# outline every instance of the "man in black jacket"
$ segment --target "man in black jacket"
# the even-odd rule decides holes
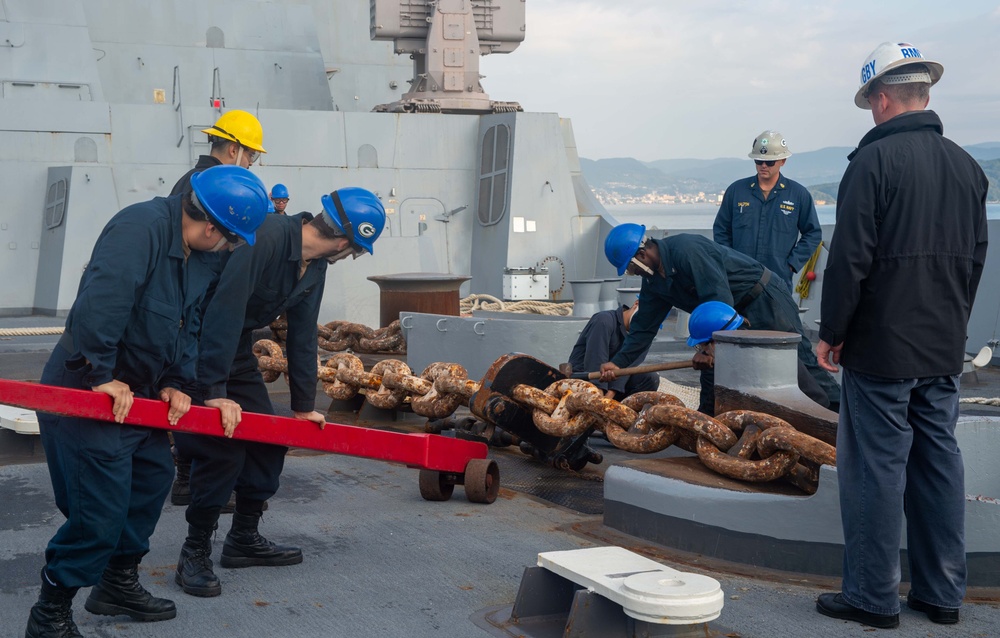
[[[906,604],[938,623],[957,623],[966,585],[963,460],[954,435],[968,321],[988,249],[985,202],[989,183],[976,161],[943,135],[941,120],[927,108],[930,87],[943,75],[942,65],[925,59],[912,44],[882,43],[864,64],[855,104],[871,111],[876,125],[862,139],[839,186],[836,227],[825,272],[818,360],[828,371],[843,363],[843,394],[837,439],[838,472],[845,550],[842,593],[820,595],[816,605],[821,614],[879,627],[895,627],[899,624],[900,540],[905,509],[911,584]]]

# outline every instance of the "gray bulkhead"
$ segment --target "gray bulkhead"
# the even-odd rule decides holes
[[[504,268],[538,264],[548,256],[556,290],[562,279],[601,276],[601,211],[578,200],[582,179],[570,125],[555,114],[519,113],[488,115],[369,113],[373,106],[400,98],[411,72],[409,61],[393,54],[391,43],[369,41],[367,1],[312,2],[69,0],[5,0],[0,11],[0,177],[8,205],[0,211],[0,269],[9,275],[0,289],[0,315],[67,313],[97,234],[109,218],[124,206],[165,194],[209,147],[201,129],[210,126],[222,111],[238,107],[256,114],[264,128],[265,154],[253,169],[269,187],[280,181],[290,189],[289,211],[319,211],[321,194],[353,184],[375,191],[387,206],[388,226],[372,257],[341,263],[330,270],[321,318],[378,323],[378,289],[369,275],[424,271],[474,275],[461,292],[498,292]],[[478,222],[483,134],[496,121],[511,128],[506,207],[497,230]],[[534,222],[535,232],[515,232],[514,219]],[[557,296],[564,301],[572,294],[567,284]]]

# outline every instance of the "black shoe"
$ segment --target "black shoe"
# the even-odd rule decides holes
[[[228,568],[238,568],[254,566],[282,566],[298,564],[303,560],[301,549],[292,547],[277,545],[269,541],[258,533],[259,514],[245,515],[236,512],[233,516],[233,525],[225,540],[219,565]]]
[[[932,622],[939,624],[955,624],[959,622],[959,609],[941,607],[924,602],[912,597],[908,592],[907,599],[907,606],[912,610],[925,613]]]
[[[145,622],[168,620],[176,617],[176,608],[174,602],[167,599],[154,597],[139,583],[138,560],[134,557],[112,559],[105,570],[99,583],[93,587],[85,603],[85,609],[93,614],[110,616],[127,615],[136,620]]]
[[[899,614],[886,615],[871,613],[855,607],[846,602],[840,593],[827,593],[819,595],[816,602],[817,612],[829,617],[857,622],[866,625],[879,628],[896,628],[899,624]]]
[[[214,572],[211,557],[211,538],[216,526],[205,528],[189,524],[189,533],[182,547],[175,576],[175,581],[186,594],[202,597],[215,597],[221,595],[221,584]]]
[[[72,614],[72,600],[79,588],[70,588],[62,587],[51,582],[47,577],[43,568],[41,576],[42,581],[41,590],[38,600],[31,609],[25,633],[25,638],[83,638],[74,622]]]

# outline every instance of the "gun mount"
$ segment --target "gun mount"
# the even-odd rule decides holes
[[[371,16],[370,35],[372,40],[393,40],[396,54],[410,54],[414,64],[414,78],[410,80],[411,88],[398,102],[376,106],[374,111],[403,112],[484,113],[523,110],[516,102],[492,102],[480,83],[479,56],[495,53],[510,53],[523,41],[525,29],[525,0],[371,0]]]

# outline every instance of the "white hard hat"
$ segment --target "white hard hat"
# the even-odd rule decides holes
[[[754,140],[751,152],[747,155],[752,159],[757,160],[776,160],[789,158],[792,154],[787,145],[786,141],[780,132],[772,130],[765,130],[757,136]]]
[[[866,89],[873,82],[881,78],[887,72],[900,67],[912,64],[924,64],[929,71],[894,75],[890,81],[883,78],[883,82],[895,84],[923,82],[933,85],[943,76],[943,65],[937,62],[925,59],[916,47],[908,43],[883,42],[867,58],[860,71],[860,85],[855,97],[855,104],[860,108],[870,111],[871,107],[865,95]]]

